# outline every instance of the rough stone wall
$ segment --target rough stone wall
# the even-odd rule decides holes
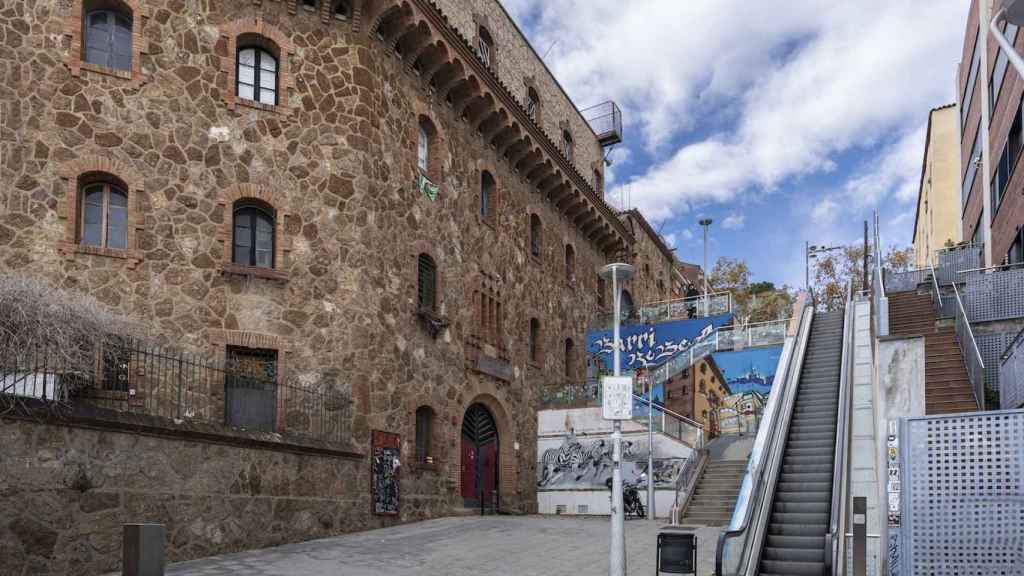
[[[300,541],[380,525],[368,513],[370,503],[350,486],[369,486],[368,469],[359,461],[288,453],[0,419],[0,466],[0,575],[43,574],[97,575],[116,568],[121,554],[121,524],[128,522],[158,522],[166,525],[168,532],[167,560],[174,561]],[[409,518],[429,516],[419,501],[407,502]],[[412,479],[408,485],[415,486],[421,481]]]
[[[0,207],[0,272],[41,276],[65,288],[81,290],[151,326],[154,338],[217,357],[225,340],[253,338],[279,343],[285,364],[302,384],[347,390],[354,398],[353,443],[365,454],[373,428],[402,434],[403,461],[413,464],[415,408],[428,404],[435,411],[435,467],[403,475],[402,521],[444,514],[459,506],[459,430],[470,403],[482,401],[495,412],[501,434],[501,493],[504,506],[525,511],[535,505],[535,385],[562,382],[564,338],[584,343],[584,328],[597,307],[596,272],[605,258],[556,208],[532,191],[449,107],[430,102],[413,73],[352,25],[302,10],[290,14],[288,2],[145,0],[140,83],[84,70],[75,78],[64,62],[71,48],[64,32],[72,10],[68,1],[10,2],[0,14],[0,103],[3,107]],[[239,20],[258,18],[294,48],[286,58],[291,86],[287,109],[274,111],[225,103],[228,74],[220,67],[229,47],[223,31]],[[130,187],[136,239],[130,259],[66,249],[76,170],[108,165]],[[279,274],[272,278],[231,273],[228,266],[230,203],[240,185],[271,204],[281,220]],[[484,273],[497,278],[504,312],[501,335],[514,374],[509,383],[467,368],[466,344],[475,322],[471,296]],[[416,318],[415,261],[424,250],[436,257],[441,276],[440,312],[453,322],[437,341],[429,336]],[[442,133],[443,179],[436,202],[416,189],[415,125],[418,114],[428,114]],[[333,467],[340,492],[323,497],[360,502],[341,531],[385,521],[369,518],[368,459],[355,465]],[[499,184],[499,215],[492,224],[479,220],[476,189],[481,168],[491,169]],[[53,443],[53,452],[72,452],[75,433],[18,424],[18,433]],[[526,337],[531,316],[542,321],[543,365],[528,365]],[[538,212],[544,223],[542,258],[527,257],[528,211]],[[577,281],[565,281],[564,245],[574,245]],[[576,139],[581,161],[598,154],[592,137]],[[143,440],[111,433],[97,439],[118,446]],[[188,453],[215,448],[180,443],[159,448]],[[206,554],[207,548],[182,546],[180,558]],[[131,490],[114,475],[105,485],[111,490]],[[84,530],[74,516],[63,516],[67,529]],[[144,499],[142,506],[159,506],[159,499]],[[3,506],[18,503],[4,492]],[[281,461],[281,468],[306,464]],[[48,457],[40,450],[26,458]]]
[[[626,212],[623,217],[627,223],[627,227],[631,230],[635,239],[633,246],[633,263],[635,267],[635,277],[631,281],[630,289],[635,303],[640,304],[664,301],[671,298],[672,283],[675,260],[667,257],[661,250],[634,213]]]

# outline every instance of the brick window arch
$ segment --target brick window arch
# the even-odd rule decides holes
[[[290,57],[294,52],[294,45],[283,33],[260,18],[254,19],[248,18],[229,23],[221,28],[222,49],[218,45],[218,52],[221,56],[221,70],[225,80],[223,95],[225,102],[230,110],[239,105],[285,114],[290,113],[289,102],[289,91],[294,88],[290,67]]]
[[[274,269],[275,223],[276,217],[273,208],[263,202],[249,199],[243,199],[235,202],[233,209],[232,248],[232,263],[236,265],[270,269]]]
[[[219,238],[223,245],[222,269],[225,273],[243,275],[283,281],[289,279],[287,255],[290,251],[290,243],[285,233],[285,225],[288,215],[284,208],[283,200],[275,189],[249,184],[237,184],[224,191],[218,199],[224,213],[222,226]]]
[[[79,76],[82,69],[130,80],[135,87],[142,83],[140,57],[144,50],[143,26],[147,15],[141,8],[138,0],[74,0],[70,14],[65,23],[64,34],[70,38],[70,48],[66,62],[73,76]]]
[[[60,216],[65,222],[64,238],[58,249],[68,257],[81,253],[130,259],[131,268],[142,259],[142,254],[137,249],[137,231],[143,227],[142,219],[138,212],[139,195],[142,191],[142,179],[135,171],[127,166],[105,158],[84,158],[72,162],[63,168],[62,176],[67,182],[65,196]]]

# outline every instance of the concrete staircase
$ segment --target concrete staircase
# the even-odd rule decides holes
[[[725,526],[731,518],[747,464],[747,460],[710,460],[707,465],[688,504],[685,514],[681,522],[688,525],[717,526]]]
[[[957,342],[954,328],[950,326],[938,326],[931,295],[914,292],[899,292],[888,295],[890,335],[923,335],[925,339],[926,367],[925,374],[925,392],[926,414],[931,415],[976,411],[978,408],[967,373],[961,347]]]
[[[776,483],[771,512],[761,556],[759,574],[763,576],[824,576],[829,573],[825,564],[826,542],[830,514],[838,403],[844,313],[840,311],[815,314],[805,356],[783,456],[781,473]]]

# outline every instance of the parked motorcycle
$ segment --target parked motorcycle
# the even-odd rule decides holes
[[[646,486],[646,473],[640,475],[636,482],[623,482],[623,506],[626,516],[635,516],[639,518],[645,518],[645,508],[640,498],[639,489],[641,485]],[[612,490],[612,479],[609,478],[606,482],[607,489]]]

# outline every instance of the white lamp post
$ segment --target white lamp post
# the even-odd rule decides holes
[[[699,224],[703,227],[704,239],[704,267],[703,274],[705,303],[704,315],[710,317],[708,289],[708,276],[709,272],[708,267],[708,244],[708,230],[713,221],[711,218],[700,219]]]
[[[622,485],[621,452],[622,427],[620,420],[614,420],[612,437],[613,445],[613,459],[612,492],[610,565],[609,572],[610,576],[626,576],[626,566]],[[614,316],[613,325],[613,372],[616,377],[621,376],[620,341],[620,332],[622,283],[632,277],[634,272],[633,266],[623,263],[612,263],[601,269],[601,276],[606,279],[610,279],[612,284]]]
[[[1017,26],[1024,26],[1024,2],[1017,0],[1002,0],[998,5],[996,13],[989,25],[990,31],[1006,55],[1009,61],[1023,78],[1024,76],[1024,61],[1007,39],[999,28],[999,22],[1004,19],[1008,22]]]

